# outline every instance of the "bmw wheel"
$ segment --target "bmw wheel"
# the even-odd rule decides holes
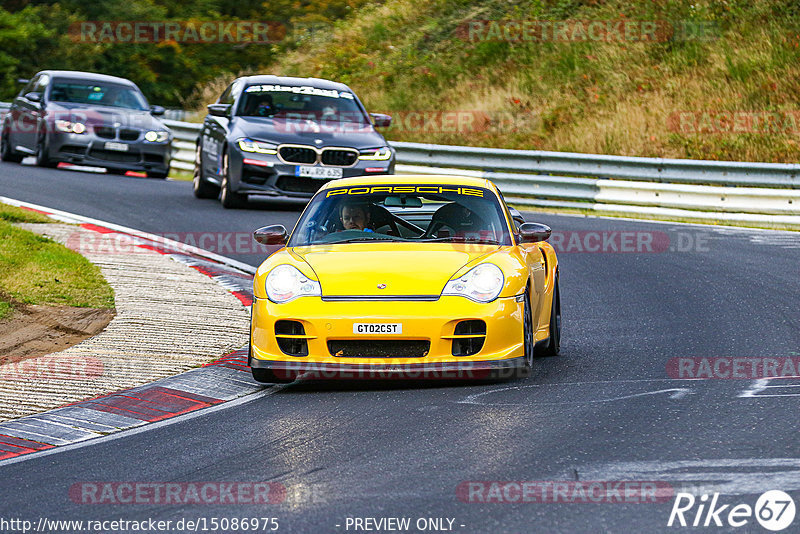
[[[218,198],[220,194],[220,187],[205,180],[202,175],[202,153],[199,144],[196,149],[195,156],[193,176],[193,193],[196,198],[205,199],[211,199]]]
[[[8,128],[5,128],[0,137],[0,160],[8,162],[17,163],[21,162],[24,156],[15,152],[11,146],[9,138],[9,133]]]
[[[245,195],[232,191],[229,176],[230,171],[228,154],[226,152],[223,156],[223,176],[220,195],[220,200],[224,208],[229,209],[236,209],[245,207],[247,202],[247,195]]]

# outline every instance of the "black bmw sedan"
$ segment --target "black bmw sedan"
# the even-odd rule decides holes
[[[286,199],[308,199],[327,181],[338,178],[377,174],[393,174],[395,153],[375,127],[390,126],[391,117],[380,114],[368,114],[357,96],[344,84],[313,78],[298,78],[261,75],[237,78],[222,94],[216,103],[208,106],[209,115],[205,119],[196,149],[194,177],[194,195],[199,198],[220,198],[224,208],[244,207],[249,195]]]
[[[172,132],[155,116],[164,114],[164,107],[150,106],[139,88],[130,80],[96,73],[52,70],[39,72],[30,81],[22,80],[26,85],[15,99],[3,121],[0,140],[0,160],[19,162],[26,156],[35,156],[37,165],[53,168],[61,162],[106,168],[111,173],[122,173],[132,171],[146,172],[148,177],[165,178],[169,173]]]

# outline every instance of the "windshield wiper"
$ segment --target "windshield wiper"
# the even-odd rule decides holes
[[[472,239],[459,236],[455,236],[451,237],[445,237],[433,238],[418,240],[421,242],[443,242],[464,243],[477,244],[498,245],[502,244],[499,241],[486,239]]]
[[[394,241],[403,242],[407,240],[397,238],[381,236],[381,237],[361,236],[342,240],[332,241],[320,241],[315,244],[335,244],[356,242],[363,241]]]

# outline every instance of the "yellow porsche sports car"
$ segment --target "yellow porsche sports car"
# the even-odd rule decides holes
[[[249,363],[255,381],[271,383],[293,381],[299,376],[345,378],[398,377],[415,378],[467,378],[530,370],[535,354],[558,355],[560,346],[561,320],[557,257],[549,243],[550,227],[523,221],[519,213],[508,207],[494,184],[484,179],[429,175],[421,176],[375,176],[334,180],[324,185],[305,208],[290,237],[283,226],[263,227],[253,235],[262,244],[286,244],[261,264],[254,279]]]

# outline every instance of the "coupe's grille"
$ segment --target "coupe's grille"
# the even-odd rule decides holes
[[[426,356],[430,349],[430,341],[426,340],[379,340],[372,339],[368,340],[328,340],[328,348],[331,355],[338,357],[383,358],[420,358]]]
[[[132,129],[121,129],[119,133],[120,139],[126,141],[134,141],[138,139],[140,134],[140,131]]]
[[[300,147],[287,146],[287,147],[280,147],[280,155],[283,160],[290,163],[311,164],[315,163],[317,158],[317,154],[313,149]]]
[[[316,193],[319,189],[327,180],[323,180],[306,177],[299,177],[284,175],[278,178],[276,182],[276,187],[281,190],[289,192],[300,193],[306,193],[311,194]]]
[[[358,158],[358,154],[356,151],[346,150],[330,149],[322,152],[322,158],[321,160],[324,165],[339,166],[349,166],[354,164]]]
[[[97,136],[102,138],[109,139],[114,139],[116,135],[116,131],[115,128],[109,127],[100,126],[98,127],[94,127],[94,131]]]
[[[62,145],[59,150],[60,152],[68,154],[72,154],[83,155],[86,151],[86,147],[82,146],[70,145]]]
[[[90,157],[105,161],[116,162],[138,162],[140,158],[138,153],[120,152],[97,149],[92,149],[89,154]]]
[[[148,163],[152,163],[163,164],[164,162],[164,156],[160,154],[155,154],[145,153],[144,156],[144,161]]]

